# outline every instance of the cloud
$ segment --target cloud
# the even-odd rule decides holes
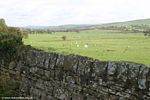
[[[150,6],[149,7],[150,1],[148,0],[5,0],[0,2],[0,16],[1,18],[5,18],[8,25],[15,26],[39,25],[50,25],[71,24],[94,24],[110,22],[118,21],[122,21],[135,19],[146,18],[150,18],[150,13],[148,13]]]

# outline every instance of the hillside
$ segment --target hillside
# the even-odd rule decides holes
[[[141,19],[137,20],[134,20],[122,22],[109,23],[105,24],[94,24],[96,25],[88,24],[77,24],[79,25],[72,24],[66,25],[52,26],[29,26],[25,28],[36,29],[48,29],[52,31],[65,31],[70,30],[68,31],[77,30],[84,30],[93,29],[105,27],[114,26],[118,27],[123,26],[128,27],[132,26],[136,27],[134,26],[138,27],[135,25],[142,26],[146,25],[150,26],[150,19]]]
[[[102,26],[124,26],[137,25],[149,25],[150,27],[150,19],[141,19],[137,20],[134,20],[122,22],[118,22],[112,23],[102,24]]]

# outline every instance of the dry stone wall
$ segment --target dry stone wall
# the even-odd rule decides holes
[[[21,51],[19,59],[9,62],[5,62],[1,57],[0,60],[0,77],[10,78],[18,81],[20,85],[19,92],[18,92],[20,96],[25,96],[32,97],[36,100],[150,100],[150,69],[146,65],[129,62],[121,61],[101,61],[77,55],[63,55],[55,53],[49,52],[50,53],[37,50],[31,49],[28,49]]]

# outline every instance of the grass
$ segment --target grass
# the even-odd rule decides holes
[[[107,60],[116,61],[120,60],[129,61],[147,64],[150,64],[150,37],[146,37],[141,33],[124,33],[119,31],[107,30],[90,30],[88,31],[83,31],[79,33],[73,32],[58,32],[50,34],[29,34],[29,36],[28,38],[23,40],[26,45],[30,45],[36,48],[42,49],[46,51],[53,51],[61,53],[70,54],[77,54],[90,57],[101,60]],[[62,36],[66,36],[66,41],[62,40]],[[87,44],[89,46],[86,48],[83,46]]]

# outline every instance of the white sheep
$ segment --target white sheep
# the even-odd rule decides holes
[[[76,44],[78,44],[77,40],[75,43]]]
[[[85,44],[84,47],[87,48],[88,48],[88,44]]]

